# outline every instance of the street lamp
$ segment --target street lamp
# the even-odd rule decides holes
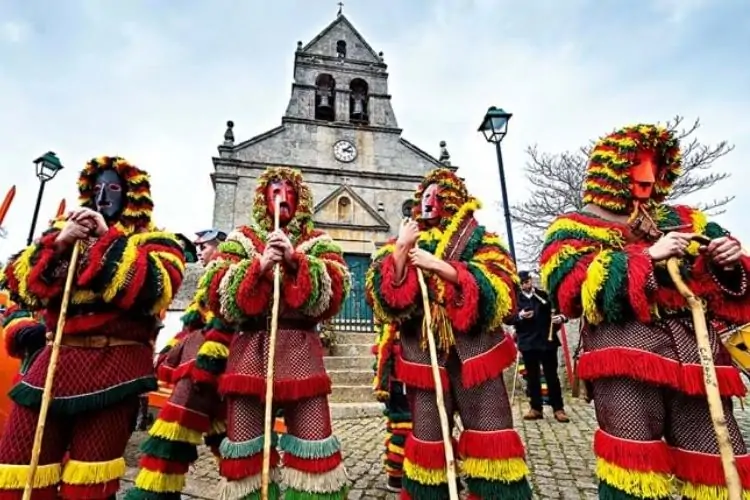
[[[30,230],[27,240],[27,245],[30,245],[32,241],[43,195],[46,183],[54,178],[57,173],[64,168],[61,162],[54,152],[49,151],[34,161],[36,171],[36,175],[40,182],[40,185]]]
[[[493,106],[488,109],[478,130],[483,133],[487,141],[495,144],[498,162],[501,187],[509,250],[512,258],[515,263],[516,257],[513,236],[510,210],[508,200],[501,147],[501,143],[507,132],[508,123],[513,114],[505,112],[502,108],[497,108]]]

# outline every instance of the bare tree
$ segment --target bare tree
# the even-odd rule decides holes
[[[582,208],[582,196],[588,158],[594,142],[575,151],[556,154],[541,153],[534,145],[527,149],[529,160],[525,167],[527,179],[532,186],[525,201],[512,207],[513,223],[523,229],[524,235],[517,250],[527,263],[538,263],[544,231],[558,215]],[[677,116],[665,124],[669,129],[675,131],[680,140],[683,157],[683,172],[676,182],[670,199],[675,200],[709,189],[731,176],[726,172],[710,172],[717,160],[731,152],[735,148],[724,140],[714,145],[701,144],[694,134],[700,126],[700,120],[696,119],[690,126],[685,126],[683,116]],[[710,214],[716,215],[724,212],[724,207],[735,198],[728,196],[705,203],[699,203],[699,207]]]

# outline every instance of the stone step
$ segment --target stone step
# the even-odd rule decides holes
[[[354,332],[336,332],[336,345],[357,344],[367,344],[372,345],[376,342],[376,337],[374,332],[370,333]]]
[[[332,347],[331,352],[332,356],[364,356],[372,358],[373,360],[374,356],[372,353],[372,344],[338,344]]]
[[[335,370],[328,370],[328,373],[334,385],[365,385],[370,386],[374,376],[374,371],[371,369],[360,370],[348,369],[337,369]]]
[[[373,355],[367,356],[330,356],[324,357],[325,366],[327,370],[363,370],[372,369],[375,359]]]
[[[330,406],[332,418],[336,420],[345,419],[351,419],[373,417],[383,417],[384,404],[377,402],[366,402],[364,403],[331,403]]]
[[[368,385],[334,385],[328,400],[332,403],[367,403],[376,402],[374,397],[372,388]]]

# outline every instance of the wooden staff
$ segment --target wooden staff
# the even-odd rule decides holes
[[[458,500],[457,481],[451,436],[445,404],[442,383],[439,370],[436,345],[431,326],[432,320],[428,292],[425,280],[421,269],[417,268],[417,273],[422,295],[427,337],[437,401],[437,407],[439,415],[445,452],[447,479],[448,477],[449,498],[452,500]]]
[[[75,243],[70,260],[56,329],[51,350],[44,388],[33,445],[29,471],[22,499],[31,500],[35,475],[39,462],[47,415],[51,400],[55,373],[59,355],[62,337],[66,321],[68,307],[81,247],[80,242]]]
[[[268,366],[266,378],[264,430],[263,454],[261,484],[261,499],[267,500],[269,487],[270,475],[271,440],[273,413],[273,390],[275,347],[278,328],[278,323],[280,300],[281,271],[280,264],[276,263],[274,267],[274,282],[272,312],[269,342]],[[280,224],[279,216],[280,208],[280,197],[277,196],[274,201],[274,228],[278,231]]]
[[[679,263],[675,256],[667,260],[667,268],[671,278],[680,294],[686,299],[691,311],[697,342],[699,356],[703,371],[707,399],[712,422],[717,440],[728,491],[728,500],[742,500],[742,484],[736,467],[736,463],[728,430],[719,389],[717,376],[702,302],[683,281],[680,274]],[[701,237],[700,242],[705,243]]]

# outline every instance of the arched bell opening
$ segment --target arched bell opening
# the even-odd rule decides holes
[[[315,113],[315,120],[335,121],[335,81],[330,74],[321,74],[316,78]]]
[[[350,122],[366,124],[369,123],[368,102],[369,97],[368,94],[369,88],[367,82],[360,78],[354,78],[350,84]]]

